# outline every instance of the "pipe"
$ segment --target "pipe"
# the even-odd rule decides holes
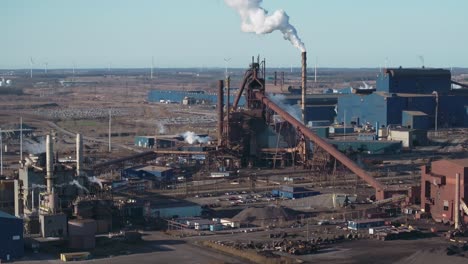
[[[460,208],[460,174],[456,172],[455,192],[454,205],[454,227],[456,230],[460,229],[460,224],[459,222],[460,218],[459,214]]]
[[[301,78],[302,82],[301,84],[302,88],[302,98],[301,102],[302,118],[303,123],[306,124],[305,107],[306,103],[307,83],[307,54],[306,52],[302,52],[302,74]]]
[[[76,136],[76,175],[77,177],[82,176],[82,169],[83,151],[83,143],[81,134],[78,133]]]
[[[384,199],[383,189],[384,191],[384,186],[379,182],[371,176],[369,175],[355,163],[345,155],[338,150],[333,146],[323,139],[314,133],[303,124],[270,100],[264,95],[256,91],[255,97],[259,100],[268,108],[272,110],[278,114],[286,121],[292,125],[306,137],[313,142],[323,149],[337,160],[341,162],[345,166],[374,188],[376,189],[376,196],[378,200]]]
[[[244,89],[249,79],[250,79],[252,75],[252,71],[250,70],[245,72],[244,77],[239,90],[233,104],[232,109],[235,110],[237,109],[238,105],[239,102],[241,98],[244,91]]]
[[[218,83],[218,146],[222,146],[223,130],[224,123],[223,108],[224,104],[223,99],[224,94],[223,92],[224,86],[224,82],[223,80],[219,80]]]
[[[50,135],[46,135],[46,171],[47,191],[48,193],[52,193],[53,185],[54,184],[53,179],[54,178],[53,171],[53,164],[54,166],[53,158],[54,160],[53,153],[53,144],[52,139]]]

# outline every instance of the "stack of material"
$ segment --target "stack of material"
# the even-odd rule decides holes
[[[265,207],[250,207],[243,210],[238,214],[232,218],[233,221],[237,221],[243,224],[257,224],[264,225],[262,224],[280,223],[283,221],[287,221],[293,218],[291,215],[286,212],[284,208],[275,206],[267,206]]]
[[[420,231],[416,229],[404,227],[400,227],[396,228],[395,227],[384,226],[384,227],[369,228],[369,234],[373,235],[374,238],[381,240],[393,240],[402,239],[415,238],[421,235]]]

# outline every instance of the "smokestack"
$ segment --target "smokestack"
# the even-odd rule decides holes
[[[46,171],[47,191],[48,193],[52,193],[53,185],[54,184],[53,180],[54,176],[53,173],[53,169],[54,161],[53,163],[54,158],[53,153],[53,144],[52,139],[50,135],[46,135]]]
[[[302,102],[301,106],[302,114],[302,120],[304,124],[306,124],[305,115],[306,94],[307,88],[306,90],[307,84],[307,56],[305,51],[303,52],[302,53],[302,74],[301,78],[302,82]]]
[[[277,73],[275,70],[274,75],[274,86],[277,86]]]
[[[460,217],[459,215],[460,207],[460,174],[456,173],[455,193],[454,204],[454,226],[457,231],[460,227],[459,221]]]
[[[224,81],[219,79],[218,84],[218,130],[218,146],[222,146],[223,128],[224,124],[223,119],[223,115],[224,95],[223,91],[224,87]]]
[[[231,79],[229,75],[226,80],[226,82],[227,98],[226,105],[227,105],[226,110],[227,111],[226,116],[226,142],[229,142],[229,132],[230,126],[229,128],[230,121],[229,123],[230,107],[230,85]]]
[[[285,82],[284,81],[284,71],[282,71],[281,74],[281,89],[282,91]]]
[[[81,167],[82,169],[83,151],[83,144],[81,134],[78,133],[76,136],[76,176],[82,176],[81,173],[82,175]]]

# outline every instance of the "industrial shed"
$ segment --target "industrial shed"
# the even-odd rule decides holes
[[[164,218],[185,217],[191,217],[200,216],[202,213],[202,209],[200,205],[189,201],[173,198],[162,196],[152,197],[147,206],[146,210],[147,210],[146,214],[152,217]]]
[[[136,178],[152,180],[166,181],[170,181],[174,176],[174,172],[172,168],[156,166],[148,165],[142,165],[144,166],[139,166],[126,169],[122,171],[122,177],[127,178]]]
[[[0,212],[0,261],[8,261],[12,259],[17,259],[22,257],[24,253],[23,234],[23,220],[21,219],[1,211]]]
[[[303,187],[282,186],[280,189],[272,190],[272,195],[291,199],[294,199],[307,197],[320,194],[320,192],[307,189]]]
[[[134,140],[134,145],[140,147],[149,148],[153,148],[155,144],[155,140],[154,137],[148,136],[136,136]]]

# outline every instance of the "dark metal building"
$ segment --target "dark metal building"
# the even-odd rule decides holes
[[[355,94],[343,95],[338,98],[338,108],[337,119],[342,123],[345,119],[347,123],[354,121],[359,121],[362,123],[369,122],[373,124],[378,121],[380,125],[403,124],[403,111],[418,111],[427,114],[428,124],[421,124],[421,126],[427,127],[434,127],[437,118],[438,127],[458,127],[467,125],[465,120],[467,114],[464,108],[468,99],[468,93],[451,88],[451,79],[450,71],[442,69],[400,69],[387,69],[378,76],[376,92],[369,94]]]
[[[0,211],[0,260],[7,261],[13,259],[17,259],[22,257],[24,253],[23,234],[23,220],[9,214]]]

